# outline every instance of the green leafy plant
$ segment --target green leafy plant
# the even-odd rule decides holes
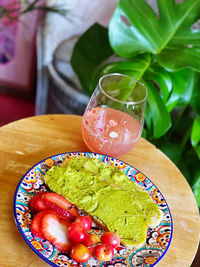
[[[71,60],[72,65],[79,78],[82,85],[86,92],[90,95],[93,91],[100,76],[107,73],[116,72],[129,75],[143,81],[146,85],[148,89],[148,99],[143,137],[152,142],[166,154],[180,169],[190,184],[196,197],[199,207],[200,205],[200,84],[200,31],[194,25],[200,17],[200,0],[186,0],[178,4],[173,0],[157,0],[158,13],[157,14],[145,0],[121,0],[118,5],[110,21],[108,29],[98,24],[94,24],[89,30],[80,37],[74,48]]]

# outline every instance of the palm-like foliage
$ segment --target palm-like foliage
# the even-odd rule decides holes
[[[144,82],[148,89],[148,103],[146,113],[145,127],[143,135],[166,153],[177,165],[188,179],[195,193],[200,206],[200,169],[199,165],[200,153],[200,44],[200,30],[193,29],[193,25],[200,17],[200,0],[187,0],[178,4],[173,0],[157,0],[158,9],[158,13],[155,13],[145,0],[121,0],[110,21],[108,30],[97,24],[93,25],[79,40],[74,48],[71,63],[81,82],[85,91],[91,94],[100,76],[106,73],[118,72],[132,76]]]

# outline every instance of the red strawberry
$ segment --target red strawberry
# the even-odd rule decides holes
[[[48,193],[44,191],[43,191],[41,192],[40,192],[32,197],[29,201],[29,206],[31,210],[32,213],[35,214],[41,211],[49,209],[45,204],[43,198],[44,195]]]
[[[56,213],[61,215],[72,221],[73,221],[77,218],[76,217],[80,216],[76,207],[71,204],[67,199],[57,194],[52,192],[53,193],[49,193],[45,194],[43,198],[45,205],[51,209],[56,211]]]
[[[58,214],[55,210],[51,210],[54,211],[56,213],[59,218],[59,219],[64,220],[65,220],[65,221],[68,226],[69,227],[73,221],[68,217],[65,216],[67,215]]]
[[[57,248],[62,252],[66,252],[70,250],[72,245],[70,241],[68,240],[67,236],[68,222],[59,218],[55,213],[51,212],[49,212],[49,213],[43,216],[40,223],[41,231],[45,239],[54,244],[56,248]]]
[[[43,235],[40,228],[40,223],[43,216],[47,214],[47,211],[42,211],[38,213],[37,213],[33,219],[31,223],[30,229],[33,235],[34,235],[40,238],[43,238]]]

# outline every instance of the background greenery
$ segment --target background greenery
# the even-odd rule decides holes
[[[143,136],[145,138],[154,144],[160,149],[176,164],[188,181],[192,188],[198,204],[200,208],[200,73],[200,33],[195,24],[200,17],[200,0],[187,0],[178,4],[173,0],[157,0],[158,11],[157,13],[149,6],[145,0],[121,0],[118,5],[110,21],[108,29],[98,24],[93,25],[88,31],[83,34],[75,45],[71,61],[72,66],[77,74],[84,89],[90,95],[92,93],[100,76],[107,73],[116,72],[129,75],[143,81],[146,85],[148,89],[148,99]]]

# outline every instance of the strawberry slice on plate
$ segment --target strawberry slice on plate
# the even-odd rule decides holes
[[[40,225],[41,231],[45,239],[54,244],[56,248],[57,248],[62,252],[67,252],[71,249],[72,245],[68,238],[67,237],[67,232],[69,225],[69,223],[64,220],[60,219],[56,213],[54,212],[50,212],[48,213],[42,217]]]
[[[30,231],[31,229],[32,234],[40,238],[43,238],[44,237],[41,231],[40,224],[42,217],[47,214],[48,211],[42,211],[38,213],[34,216],[34,217],[32,221],[30,227]]]
[[[56,213],[61,215],[72,221],[73,221],[78,217],[80,216],[78,211],[76,207],[65,198],[58,194],[53,192],[51,192],[44,195],[43,198],[45,204],[48,208],[56,211]]]
[[[48,193],[45,191],[41,191],[43,192],[40,192],[33,196],[29,201],[29,205],[30,209],[33,214],[37,214],[38,212],[43,211],[49,209],[45,204],[43,198],[44,195]]]

